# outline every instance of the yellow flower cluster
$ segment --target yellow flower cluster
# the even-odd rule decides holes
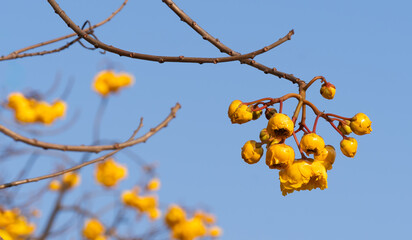
[[[66,105],[64,101],[60,100],[55,101],[51,104],[43,101],[39,101],[33,98],[27,98],[21,93],[15,93],[17,92],[9,94],[7,106],[14,110],[15,119],[21,123],[40,123],[48,125],[52,124],[56,119],[64,116],[66,111]]]
[[[133,76],[127,73],[118,73],[118,74],[111,70],[103,70],[96,75],[92,86],[95,91],[103,96],[106,96],[111,93],[115,93],[119,91],[121,88],[130,86],[133,84],[134,80]]]
[[[80,175],[74,172],[69,172],[64,174],[61,180],[52,180],[49,184],[48,188],[52,191],[58,191],[62,189],[62,187],[67,190],[70,189],[71,189],[79,185],[81,180],[81,179]]]
[[[160,189],[161,183],[159,178],[154,178],[152,179],[147,183],[146,188],[148,191],[156,191]]]
[[[83,235],[86,239],[91,240],[105,240],[106,238],[104,234],[105,232],[105,228],[103,224],[97,219],[93,218],[94,219],[88,219],[85,223],[83,229]]]
[[[26,218],[22,215],[18,209],[7,210],[0,207],[0,237],[6,240],[21,240],[26,239],[34,232],[35,228],[34,224],[28,222]]]
[[[244,161],[249,164],[254,164],[260,161],[264,153],[263,145],[266,144],[267,151],[266,156],[266,165],[271,169],[279,169],[280,187],[283,195],[302,190],[310,190],[318,188],[322,190],[327,188],[327,171],[331,169],[336,157],[336,152],[334,147],[329,145],[325,145],[323,138],[315,133],[317,119],[312,133],[306,125],[301,125],[296,131],[294,122],[290,117],[282,113],[278,113],[275,109],[266,107],[276,101],[273,99],[265,98],[271,102],[261,108],[258,104],[265,104],[261,99],[250,103],[244,103],[238,99],[234,101],[229,105],[228,115],[232,123],[242,124],[252,120],[256,120],[262,113],[262,109],[267,108],[265,116],[268,120],[267,126],[260,133],[259,137],[261,142],[257,142],[253,140],[247,141],[242,148],[241,155]],[[352,132],[358,135],[363,135],[371,132],[371,122],[367,116],[363,113],[359,113],[349,120],[345,120],[346,118],[339,119],[340,124],[337,128],[341,133],[346,135]],[[342,153],[346,156],[351,157],[355,156],[357,149],[357,141],[353,138],[342,135],[343,139],[340,145]],[[324,84],[321,90],[321,94],[328,99],[332,99],[336,90],[332,84]],[[295,159],[295,152],[293,148],[285,143],[286,139],[292,136],[293,135],[300,151],[302,156],[302,159]],[[304,133],[299,143],[295,133],[302,130]],[[308,158],[303,154],[313,155],[313,158]],[[330,118],[326,115],[326,119],[331,122]]]
[[[96,165],[95,176],[98,183],[106,187],[112,187],[116,186],[118,182],[125,178],[127,174],[127,168],[115,162],[113,158],[112,158],[107,159],[107,160]]]
[[[139,188],[137,187],[132,190],[124,191],[122,194],[122,200],[123,204],[129,207],[131,207],[142,213],[146,214],[151,220],[155,220],[159,218],[161,216],[161,212],[158,208],[158,202],[157,197],[153,195],[141,196],[139,194]]]
[[[215,217],[211,214],[201,211],[196,211],[191,219],[187,219],[187,215],[186,211],[177,205],[171,205],[165,215],[164,220],[167,226],[171,231],[171,238],[178,240],[193,240],[202,237],[208,236],[214,238],[219,237],[222,233],[221,228],[215,225],[216,221]]]

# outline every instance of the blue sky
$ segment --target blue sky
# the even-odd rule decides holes
[[[9,92],[30,89],[43,91],[52,85],[58,73],[64,82],[74,78],[75,83],[71,94],[67,100],[69,105],[68,121],[79,108],[82,114],[71,130],[57,136],[45,136],[42,140],[70,144],[91,142],[93,118],[101,98],[90,89],[92,78],[110,62],[116,69],[132,73],[136,80],[135,85],[110,99],[102,124],[101,137],[107,139],[126,139],[137,125],[139,117],[144,117],[146,131],[162,120],[177,101],[183,106],[175,120],[146,143],[133,147],[132,151],[147,162],[159,162],[158,174],[163,184],[160,194],[160,201],[166,204],[176,202],[189,207],[205,207],[218,216],[218,223],[225,230],[222,239],[235,240],[308,239],[406,239],[409,234],[412,195],[409,176],[412,165],[409,155],[410,133],[409,124],[411,119],[409,92],[412,86],[410,72],[412,50],[411,13],[412,2],[405,1],[282,1],[264,0],[259,1],[211,0],[207,1],[175,1],[179,6],[212,35],[239,52],[249,52],[269,44],[294,28],[295,34],[291,40],[269,52],[259,56],[254,60],[309,81],[315,76],[321,75],[336,86],[337,91],[334,101],[325,100],[319,94],[320,83],[316,83],[308,92],[307,98],[323,110],[350,117],[359,112],[365,112],[372,121],[373,134],[356,137],[359,143],[358,152],[354,159],[346,158],[339,150],[333,169],[328,174],[328,189],[299,192],[283,197],[280,191],[277,171],[269,170],[263,161],[255,165],[248,165],[240,158],[240,150],[246,140],[257,139],[266,122],[263,118],[245,125],[231,125],[227,115],[228,104],[235,99],[250,101],[265,97],[278,97],[298,90],[295,85],[236,62],[212,65],[166,63],[162,64],[121,57],[108,53],[104,55],[75,45],[58,54],[0,62],[1,99],[5,98]],[[97,35],[103,42],[138,52],[162,55],[176,55],[214,57],[223,55],[186,25],[161,1],[130,1],[122,12],[106,25],[96,30]],[[0,55],[71,32],[45,1],[7,1],[2,4],[0,44]],[[68,15],[80,26],[87,19],[93,24],[102,20],[118,7],[122,1],[58,1]],[[317,131],[327,142],[339,149],[340,137],[326,123],[321,121]],[[44,157],[30,175],[36,176],[61,164],[60,160]],[[81,171],[84,176],[84,188],[94,188],[91,166]],[[8,162],[8,167],[22,167],[27,157]],[[293,99],[285,104],[284,112],[292,115],[295,103]],[[134,165],[125,155],[119,154],[117,158],[128,165]],[[131,187],[131,180],[122,184],[120,189]],[[49,101],[58,96],[64,90],[62,86]],[[140,172],[129,169],[132,179]],[[27,190],[36,186],[35,183],[20,188]],[[82,155],[73,153],[72,158],[78,160]],[[10,120],[11,116],[3,113],[3,118]],[[314,116],[309,114],[308,121],[313,122]],[[47,208],[47,202],[40,207]]]

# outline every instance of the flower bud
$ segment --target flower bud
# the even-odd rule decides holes
[[[242,148],[242,152],[241,153],[242,157],[246,163],[251,164],[257,163],[259,161],[263,154],[263,149],[260,144],[258,145],[256,141],[252,140],[248,141],[247,141]]]
[[[282,169],[286,168],[293,163],[295,155],[293,148],[285,144],[274,144],[269,147],[267,152],[266,155],[266,164],[272,169]]]
[[[340,147],[342,152],[345,156],[353,158],[355,155],[357,151],[357,147],[358,145],[356,139],[352,138],[345,138],[347,139],[343,139],[340,143]]]
[[[261,130],[259,137],[262,143],[268,143],[271,137],[268,133],[266,128],[265,128]]]
[[[367,115],[363,113],[358,113],[351,119],[350,123],[350,127],[355,134],[360,135],[369,134],[372,130],[371,126],[371,122]]]
[[[287,115],[280,113],[275,113],[269,121],[267,126],[267,130],[270,135],[276,138],[278,138],[285,139],[289,137],[293,134],[294,126],[293,122],[292,121]]]
[[[241,124],[245,123],[253,119],[253,114],[251,109],[246,105],[242,104],[243,103],[239,100],[234,100],[230,105],[228,111],[228,115],[231,120],[232,123],[236,123]]]
[[[267,120],[271,120],[270,119],[275,113],[277,113],[277,110],[274,108],[266,108],[265,113],[265,118],[266,116]]]
[[[333,99],[336,91],[336,89],[334,85],[328,82],[325,82],[321,87],[320,92],[323,97],[330,100]]]
[[[300,146],[303,151],[308,154],[314,154],[315,156],[321,154],[321,153],[325,147],[325,144],[323,138],[318,135],[314,133],[308,133],[310,134],[305,134],[302,138],[300,142]]]
[[[350,135],[348,134],[352,133],[352,131],[350,125],[350,121],[348,120],[343,121],[346,123],[344,124],[341,123],[343,122],[339,122],[338,129],[345,135]]]
[[[314,157],[314,161],[317,162],[321,162],[323,166],[324,166],[326,170],[331,170],[336,157],[336,152],[334,147],[330,145],[326,145],[321,154]]]
[[[257,110],[259,111],[253,111],[252,119],[255,120],[257,120],[262,114],[262,110]]]

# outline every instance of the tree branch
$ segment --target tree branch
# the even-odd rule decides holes
[[[208,41],[220,50],[220,51],[232,56],[237,56],[241,54],[233,50],[219,41],[219,39],[215,38],[206,31],[201,27],[185,13],[171,0],[162,0],[166,5],[180,17],[180,19],[186,23],[194,30],[206,40]],[[239,62],[247,64],[258,69],[262,71],[266,74],[272,74],[280,78],[286,79],[292,82],[292,83],[301,84],[303,81],[296,77],[291,74],[289,74],[279,71],[275,68],[270,68],[253,60],[249,59],[244,59]],[[286,36],[288,38],[285,40],[290,40],[292,35],[295,33],[292,29]]]
[[[121,149],[138,144],[138,143],[145,142],[153,135],[161,129],[167,126],[172,119],[176,117],[176,112],[182,107],[178,102],[171,110],[171,111],[167,118],[155,127],[150,129],[150,131],[138,138],[134,139],[130,139],[124,142],[111,145],[92,145],[88,146],[82,145],[66,145],[51,143],[40,141],[36,139],[31,139],[23,136],[9,129],[2,125],[0,125],[0,132],[12,138],[16,141],[19,141],[33,146],[38,147],[45,149],[52,149],[65,151],[86,152],[94,152],[96,153],[107,150],[112,150]]]
[[[239,54],[229,57],[206,58],[200,57],[171,56],[160,56],[133,52],[115,47],[111,45],[106,44],[93,37],[74,23],[60,7],[55,0],[48,0],[49,3],[64,22],[80,37],[84,39],[95,47],[117,54],[120,56],[125,56],[138,59],[150,61],[155,61],[160,63],[167,62],[175,62],[198,63],[215,63],[235,61],[244,59],[253,58],[258,55],[268,51],[279,45],[288,39],[281,39],[275,42],[268,46],[262,48],[258,50],[245,54]]]

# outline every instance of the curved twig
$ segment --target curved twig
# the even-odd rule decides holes
[[[74,33],[54,39],[44,42],[43,42],[17,50],[13,52],[8,55],[0,57],[0,61],[6,60],[10,60],[29,56],[36,56],[34,54],[39,55],[43,55],[34,53],[31,54],[33,55],[27,55],[21,54],[19,53],[25,52],[29,50],[41,47],[50,44],[67,39],[71,37],[75,37],[77,34]],[[128,1],[129,0],[125,0],[120,7],[109,16],[109,17],[102,21],[97,24],[93,25],[93,26],[86,29],[84,30],[87,32],[99,27],[104,24],[111,20],[111,19],[121,11]]]
[[[198,63],[215,63],[235,61],[245,59],[253,58],[258,55],[263,53],[279,45],[289,39],[293,32],[289,34],[285,37],[275,42],[270,45],[255,51],[245,54],[238,54],[228,57],[205,58],[201,57],[170,56],[160,56],[133,52],[115,47],[104,43],[93,37],[74,23],[60,7],[55,0],[48,0],[49,3],[64,22],[80,37],[84,39],[95,47],[110,52],[117,54],[121,56],[125,56],[133,58],[150,61],[155,61],[160,63],[167,62],[175,62]]]
[[[194,30],[206,40],[208,41],[216,47],[222,52],[224,52],[232,56],[236,56],[241,54],[233,50],[219,41],[219,39],[215,38],[202,28],[193,20],[185,13],[171,0],[162,0],[166,5],[180,17],[180,19],[186,23]],[[292,75],[294,74],[289,74],[279,71],[275,68],[270,68],[253,60],[249,59],[243,59],[240,63],[245,63],[262,71],[266,74],[272,74],[280,78],[287,79],[293,83],[300,84],[305,81],[303,81]],[[292,35],[295,33],[292,29],[288,34],[286,40],[290,40]]]
[[[154,128],[151,128],[149,132],[142,136],[138,138],[126,141],[125,142],[111,145],[93,145],[89,146],[81,145],[65,145],[45,142],[39,141],[36,139],[31,139],[23,136],[9,129],[2,125],[0,125],[0,131],[16,141],[19,141],[33,146],[38,147],[45,149],[52,149],[65,151],[88,152],[94,152],[96,153],[107,150],[111,150],[122,149],[139,143],[144,142],[162,128],[167,126],[168,123],[176,116],[176,112],[182,107],[178,102],[171,110],[171,112],[166,119]]]

